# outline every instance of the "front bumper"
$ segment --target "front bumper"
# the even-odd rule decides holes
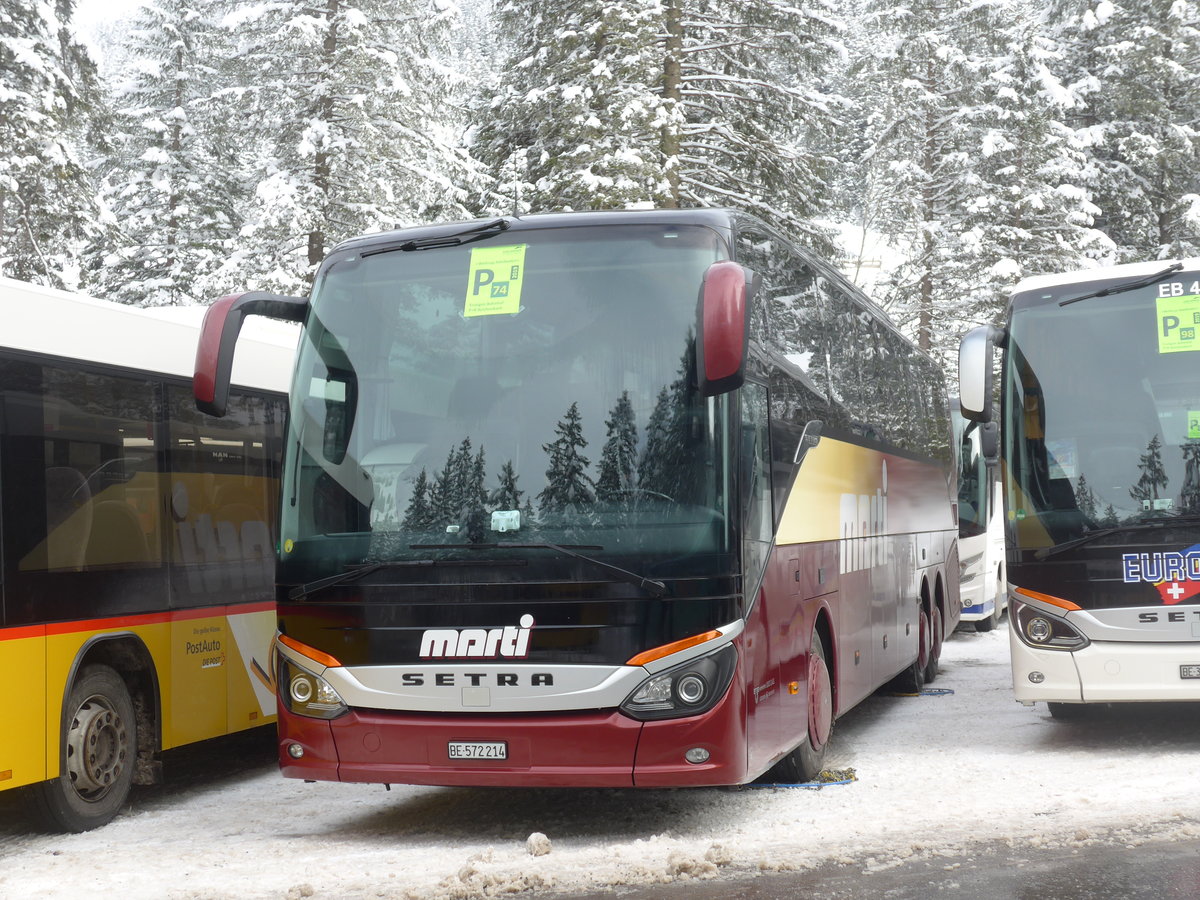
[[[1200,643],[1189,643],[1093,641],[1086,647],[1077,651],[1035,650],[1016,637],[1015,628],[1009,630],[1015,700],[1024,703],[1043,701],[1077,703],[1176,701],[1200,700],[1200,679],[1180,678],[1180,665],[1200,665]],[[1029,678],[1032,673],[1040,673],[1042,680],[1036,684]]]
[[[312,780],[429,785],[563,787],[667,787],[736,784],[748,780],[741,679],[735,677],[733,686],[709,713],[679,719],[639,722],[616,711],[530,715],[467,715],[423,714],[354,709],[332,721],[295,716],[280,704],[278,730],[279,765],[284,776]],[[507,760],[451,760],[447,749],[450,741],[504,741],[509,749]],[[688,764],[683,753],[698,746],[710,751],[707,763]],[[296,759],[289,750],[298,744],[304,754]]]

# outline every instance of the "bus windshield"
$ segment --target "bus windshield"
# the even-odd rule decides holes
[[[1200,513],[1200,380],[1193,317],[1200,319],[1200,296],[1161,297],[1168,282],[1061,306],[1059,301],[1081,294],[1079,283],[1015,297],[1006,362],[1005,459],[1009,468],[1008,507],[1010,541],[1043,559],[1048,553],[1088,544],[1176,542]],[[1194,273],[1173,276],[1185,288],[1198,280]]]
[[[336,253],[318,278],[298,357],[286,467],[281,537],[282,581],[294,584],[337,575],[354,567],[496,558],[561,559],[563,554],[531,552],[530,544],[553,544],[654,576],[671,574],[671,565],[726,552],[730,542],[727,399],[699,397],[692,374],[697,300],[705,268],[728,255],[719,234],[704,226],[623,225],[524,230],[516,238],[498,233],[465,245]]]

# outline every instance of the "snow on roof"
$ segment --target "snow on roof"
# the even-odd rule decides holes
[[[1066,284],[1127,278],[1147,277],[1164,270],[1175,262],[1182,263],[1183,271],[1200,271],[1200,257],[1180,260],[1160,260],[1111,266],[1106,266],[1060,273],[1046,274],[1027,277],[1018,283],[1013,292],[1018,293],[1045,289]]]
[[[207,308],[202,306],[142,309],[6,278],[0,278],[0,347],[192,379],[200,326]],[[233,383],[287,393],[299,330],[296,325],[250,318],[243,327],[234,362]]]

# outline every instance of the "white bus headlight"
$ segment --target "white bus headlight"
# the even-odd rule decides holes
[[[1090,643],[1089,639],[1061,617],[1043,612],[1019,601],[1010,600],[1010,615],[1015,623],[1018,636],[1027,645],[1041,649],[1049,649],[1071,651],[1082,649]]]
[[[732,679],[737,659],[737,651],[731,643],[718,650],[655,675],[640,684],[621,705],[621,710],[633,718],[640,720],[664,719],[695,715],[711,709],[726,692]]]
[[[1044,644],[1052,638],[1053,634],[1053,626],[1047,619],[1041,616],[1034,616],[1025,623],[1025,632],[1030,641],[1039,644]]]
[[[325,679],[311,672],[280,654],[279,659],[279,681],[281,696],[288,710],[297,715],[326,719],[333,719],[347,712],[348,708],[336,691]]]

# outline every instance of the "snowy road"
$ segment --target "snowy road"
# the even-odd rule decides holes
[[[85,890],[134,898],[307,897],[475,898],[532,890],[588,892],[612,885],[664,882],[695,877],[717,878],[809,868],[830,861],[853,861],[866,871],[916,858],[948,857],[998,839],[1022,847],[1082,847],[1200,836],[1195,777],[1200,721],[1193,707],[1169,706],[1117,710],[1070,723],[1053,721],[1043,707],[1025,709],[1011,701],[1006,630],[986,634],[960,633],[946,644],[938,687],[954,691],[940,696],[870,698],[839,722],[829,765],[856,770],[858,782],[820,790],[771,788],[674,791],[575,791],[396,787],[302,783],[278,777],[268,735],[244,736],[167,756],[167,785],[138,791],[131,809],[103,830],[71,837],[30,834],[9,794],[0,795],[0,897],[75,897]],[[549,853],[532,856],[527,839],[536,832],[549,838]]]

